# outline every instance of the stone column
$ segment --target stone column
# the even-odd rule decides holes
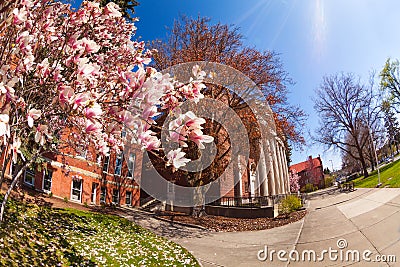
[[[276,193],[278,194],[282,194],[282,166],[279,154],[279,145],[276,139],[274,141],[274,145],[276,168],[278,174],[277,175],[277,186]]]
[[[280,186],[281,188],[280,182],[281,178],[280,177],[280,173],[279,169],[277,153],[276,141],[277,140],[273,139],[271,141],[271,145],[272,151],[271,149],[272,155],[273,167],[274,171],[275,181],[275,194],[279,194],[280,192]]]
[[[279,142],[276,141],[276,153],[278,166],[279,176],[279,194],[283,194],[284,190],[283,189],[284,186],[283,181],[283,173],[282,162],[281,155],[280,146]]]
[[[240,173],[239,164],[240,164],[238,158],[234,158],[233,161],[233,165],[234,187],[234,196],[237,197],[241,197],[241,177]]]
[[[284,194],[288,193],[287,190],[287,175],[285,159],[284,150],[283,146],[279,146],[280,158],[282,170],[282,193]]]
[[[268,177],[268,190],[270,195],[275,195],[275,176],[273,162],[272,153],[273,153],[270,140],[266,140],[265,144],[265,148],[264,148],[267,162],[269,167],[269,171],[267,175]]]
[[[260,188],[260,196],[267,196],[268,194],[268,183],[267,170],[265,153],[264,149],[264,145],[261,141],[260,150],[260,156],[259,161],[257,166],[257,170]]]
[[[258,174],[258,172],[257,171],[253,172],[252,169],[253,169],[252,165],[255,163],[251,163],[249,166],[250,171],[249,172],[249,186],[250,196],[253,197],[256,195],[256,187],[255,187],[257,182],[256,182]]]
[[[239,185],[239,188],[240,196],[243,196],[243,175],[244,173],[242,171],[242,164],[241,157],[242,156],[238,155],[238,167],[239,183],[238,181]]]
[[[286,157],[285,149],[283,148],[282,152],[284,165],[285,178],[286,186],[286,190],[289,194],[290,192],[290,187],[289,174],[289,170]]]
[[[275,139],[275,147],[277,166],[278,174],[279,172],[278,179],[279,185],[278,194],[282,194],[282,180],[283,182],[282,175],[282,170],[280,154],[280,149],[279,144]]]

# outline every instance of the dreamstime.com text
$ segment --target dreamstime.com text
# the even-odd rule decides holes
[[[389,255],[375,254],[370,250],[365,250],[347,249],[348,245],[346,239],[339,239],[337,242],[337,248],[328,247],[328,249],[324,249],[318,252],[314,250],[305,250],[299,251],[295,249],[289,251],[285,250],[277,250],[271,249],[269,250],[267,246],[264,246],[264,249],[258,251],[257,255],[258,261],[268,261],[272,262],[277,260],[283,262],[291,261],[298,262],[322,262],[328,260],[334,262],[358,262],[362,261],[367,262],[383,262],[392,263],[396,262],[396,255]]]

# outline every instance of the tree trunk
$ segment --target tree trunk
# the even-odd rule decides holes
[[[355,143],[356,147],[359,157],[360,162],[363,170],[363,174],[364,178],[368,177],[368,173],[367,166],[363,152],[363,150],[358,141],[357,138],[353,138],[355,139]]]
[[[194,203],[191,215],[195,217],[200,217],[206,214],[205,212],[206,194],[210,187],[210,183],[203,185],[202,185],[201,181],[202,175],[202,171],[200,171],[196,180],[198,184],[195,188],[194,193],[195,191],[194,199]]]
[[[2,171],[0,179],[0,190],[2,186],[2,184],[4,180],[6,169],[7,166],[10,161],[11,157],[11,155],[9,155],[6,159],[5,157],[5,161],[3,163]]]
[[[16,184],[17,184],[18,180],[24,172],[33,162],[36,158],[36,156],[35,156],[21,168],[12,180],[12,182],[7,191],[2,202],[0,212],[0,224],[2,223],[4,215],[4,213],[7,201],[12,191]]]
[[[394,151],[392,145],[393,141],[392,143],[392,140],[390,140],[389,145],[390,149],[390,153],[393,160],[394,157]]]
[[[367,165],[365,161],[364,154],[363,156],[362,150],[359,146],[358,148],[358,150],[361,166],[362,166],[363,174],[364,178],[368,177],[368,174]]]

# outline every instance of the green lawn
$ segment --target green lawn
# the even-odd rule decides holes
[[[395,187],[400,187],[400,160],[391,163],[384,166],[384,167],[380,168],[380,174],[382,186],[380,187],[385,187],[385,186],[394,188]],[[370,176],[364,179],[364,177],[360,177],[360,178],[354,180],[355,184],[356,187],[360,187],[369,188],[375,187],[378,183],[378,177],[376,169],[374,172],[372,172]]]
[[[195,258],[179,245],[157,236],[125,219],[115,216],[69,209],[67,210],[46,208],[35,205],[27,205],[14,201],[9,201],[6,219],[0,230],[0,266],[199,266]]]

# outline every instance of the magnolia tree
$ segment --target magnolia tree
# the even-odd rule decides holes
[[[47,0],[22,0],[10,13],[1,25],[0,66],[0,134],[2,150],[3,170],[0,184],[2,184],[7,164],[11,161],[17,169],[4,197],[1,208],[0,220],[2,220],[6,201],[17,182],[26,169],[41,157],[44,153],[61,151],[66,147],[80,151],[92,145],[103,155],[124,149],[124,141],[121,137],[121,130],[128,129],[133,142],[139,144],[146,150],[156,152],[161,149],[161,142],[152,130],[159,110],[176,113],[178,119],[170,125],[171,141],[178,142],[182,147],[188,141],[193,141],[202,149],[204,142],[213,142],[212,137],[204,135],[201,126],[205,121],[191,112],[179,114],[179,106],[184,100],[197,101],[204,96],[200,92],[204,85],[202,81],[205,74],[197,67],[193,67],[193,77],[189,83],[183,84],[173,79],[167,74],[162,74],[147,65],[151,62],[152,51],[146,50],[143,42],[136,42],[131,40],[136,28],[133,23],[128,23],[122,16],[118,6],[112,2],[101,8],[98,3],[84,2],[79,10],[72,12],[69,5]],[[178,169],[189,161],[179,148],[166,154],[164,160],[166,164]]]
[[[290,191],[294,193],[297,193],[300,189],[299,181],[300,177],[298,174],[298,173],[290,171],[289,176],[290,187]]]

